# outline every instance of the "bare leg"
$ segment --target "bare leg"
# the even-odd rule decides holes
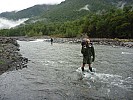
[[[90,72],[91,71],[92,73],[92,69],[91,64],[88,64]]]

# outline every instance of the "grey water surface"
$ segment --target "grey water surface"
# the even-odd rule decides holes
[[[121,47],[116,47],[101,45],[94,45],[96,56],[95,62],[91,65],[97,70],[94,74],[88,77],[81,78],[81,74],[76,71],[77,69],[81,67],[82,63],[82,56],[80,52],[81,46],[80,44],[59,43],[55,43],[51,46],[50,42],[46,42],[42,40],[38,40],[29,42],[25,41],[17,41],[20,45],[21,54],[29,59],[28,67],[21,70],[10,71],[5,73],[0,76],[0,100],[133,100],[133,49],[129,48]],[[87,69],[87,64],[86,67]]]

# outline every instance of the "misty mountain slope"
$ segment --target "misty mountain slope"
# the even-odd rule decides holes
[[[43,4],[45,5],[36,5],[32,7],[26,9],[16,12],[15,11],[9,12],[4,12],[0,14],[0,17],[3,17],[9,19],[17,20],[23,18],[31,18],[37,16],[38,16],[43,13],[47,11],[52,8],[53,5],[47,5]]]
[[[29,21],[26,22],[30,22],[43,21],[47,22],[50,21],[66,21],[78,19],[91,13],[96,13],[101,14],[99,13],[105,12],[113,8],[121,8],[121,10],[124,6],[131,5],[132,7],[133,3],[133,0],[65,0],[65,1],[57,5],[36,5],[32,7],[16,12],[15,11],[11,12],[4,12],[0,14],[0,17],[4,17],[8,19],[15,19],[15,20],[23,18],[29,18]]]
[[[17,26],[23,23],[27,20],[29,19],[26,19],[26,18],[14,21],[15,20],[9,20],[4,18],[0,18],[0,29],[9,29],[13,27]]]

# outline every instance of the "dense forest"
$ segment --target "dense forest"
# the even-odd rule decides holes
[[[87,15],[78,19],[73,20],[73,21],[55,22],[48,22],[50,23],[42,22],[38,22],[30,24],[21,25],[17,27],[9,29],[4,29],[0,30],[0,35],[3,36],[39,36],[46,35],[62,37],[77,37],[83,35],[81,34],[86,34],[94,38],[132,38],[133,40],[133,13],[132,8],[131,6],[127,6],[122,9],[111,9],[110,11],[104,12],[100,14],[94,13],[90,13]]]

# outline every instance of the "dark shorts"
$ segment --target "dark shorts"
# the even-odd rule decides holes
[[[83,59],[83,64],[91,64],[92,62],[92,58],[87,56],[84,56]]]

